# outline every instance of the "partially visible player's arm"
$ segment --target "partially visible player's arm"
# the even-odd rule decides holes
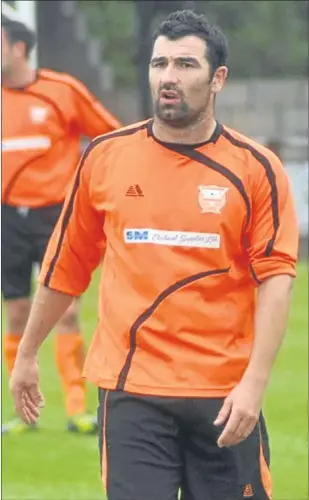
[[[20,343],[18,354],[24,357],[35,357],[41,345],[52,329],[72,302],[73,296],[39,285],[36,291],[26,328]]]
[[[73,98],[75,104],[76,116],[76,121],[80,134],[88,137],[92,139],[97,136],[113,131],[121,127],[121,124],[117,118],[108,110],[105,107],[82,83],[74,79],[72,86]]]
[[[216,422],[217,426],[229,419],[217,443],[221,446],[229,446],[240,442],[250,434],[256,424],[261,408],[266,388],[270,378],[273,365],[285,335],[290,304],[292,287],[298,251],[298,226],[289,182],[279,160],[274,160],[273,166],[275,173],[274,178],[277,189],[277,196],[271,194],[268,180],[264,173],[253,195],[252,225],[249,237],[250,243],[249,251],[251,271],[258,285],[253,347],[247,368],[241,381],[226,399],[223,407]]]
[[[69,305],[73,297],[81,295],[87,288],[91,279],[92,272],[98,265],[102,256],[102,248],[104,244],[104,236],[103,229],[104,215],[96,211],[92,205],[90,195],[90,187],[93,162],[92,153],[92,145],[90,145],[84,154],[66,199],[63,210],[49,243],[42,267],[39,279],[40,285],[34,299],[27,325],[19,347],[10,385],[17,411],[26,423],[34,423],[38,417],[38,408],[43,400],[39,390],[38,370],[36,358],[39,349],[44,340]]]

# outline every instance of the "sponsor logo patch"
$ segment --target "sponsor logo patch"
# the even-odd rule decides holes
[[[130,244],[136,244],[144,243],[160,245],[185,247],[198,248],[211,248],[216,249],[220,248],[220,235],[215,233],[202,233],[196,232],[174,231],[140,228],[136,229],[132,228],[124,230],[124,242]]]

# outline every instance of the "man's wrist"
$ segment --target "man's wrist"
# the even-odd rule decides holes
[[[257,386],[257,387],[266,388],[267,385],[269,380],[269,375],[267,371],[265,370],[252,368],[249,364],[242,378],[242,380],[243,380]]]
[[[23,345],[23,341],[21,341],[18,350],[18,356],[20,356],[24,358],[31,359],[35,358],[37,355],[37,348],[33,347],[35,346],[31,346],[24,344]]]

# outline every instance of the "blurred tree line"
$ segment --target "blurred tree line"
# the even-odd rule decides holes
[[[269,78],[308,77],[308,2],[304,0],[253,0],[212,0],[201,0],[194,2],[157,2],[151,25],[155,26],[168,12],[187,5],[194,5],[196,11],[204,14],[224,32],[229,42],[229,65],[231,78]],[[89,21],[90,33],[101,40],[104,60],[113,66],[117,86],[131,86],[136,84],[136,69],[139,62],[139,52],[137,6],[138,2],[126,1],[78,0]],[[151,15],[151,2],[144,2],[149,5],[149,15]],[[159,5],[164,7],[165,12],[160,12]]]

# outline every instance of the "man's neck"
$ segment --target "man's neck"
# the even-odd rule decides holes
[[[15,89],[13,88],[23,88],[29,85],[34,82],[36,77],[35,72],[32,68],[27,65],[19,68],[14,70],[14,71],[7,75],[3,74],[2,79],[2,83],[4,87]]]
[[[169,126],[156,117],[154,118],[153,127],[153,134],[159,141],[170,143],[189,144],[199,144],[208,141],[212,136],[216,128],[216,121],[214,117],[210,116],[197,123],[184,128],[177,128]]]

